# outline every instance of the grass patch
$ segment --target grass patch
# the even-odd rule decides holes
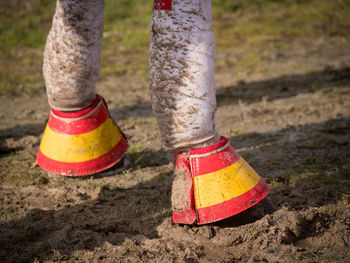
[[[17,185],[22,184],[48,184],[48,178],[38,170],[34,168],[33,169],[29,168],[32,164],[33,161],[25,155],[15,152],[11,152],[8,156],[4,157],[0,160],[0,183],[9,183]]]
[[[325,38],[333,36],[338,36],[349,37],[350,21],[350,17],[347,15],[350,9],[349,1],[341,0],[332,1],[292,0],[243,0],[241,1],[213,1],[213,7],[214,29],[216,37],[217,47],[217,53],[222,55],[217,58],[217,66],[225,65],[234,68],[235,71],[248,73],[255,72],[266,72],[268,69],[265,65],[270,62],[269,54],[277,50],[282,53],[290,49],[292,42],[309,38]]]
[[[127,256],[129,254],[137,250],[137,247],[134,241],[130,239],[126,238],[122,244],[121,245],[118,252],[121,257]]]
[[[131,145],[128,149],[128,154],[133,164],[139,167],[143,167],[147,162],[147,158],[145,157],[146,151],[146,150],[141,142],[136,142],[135,144]]]
[[[23,182],[28,183],[33,183],[37,181],[46,182],[47,184],[47,179],[43,174],[39,173],[31,173],[22,171],[18,171],[18,169],[13,167],[11,167],[7,169],[1,177],[0,181],[3,182],[9,182],[13,184],[18,185]]]
[[[288,171],[282,174],[275,178],[271,182],[272,187],[276,187],[282,184],[286,184],[294,187],[300,181],[307,181],[319,185],[326,185],[339,184],[350,188],[350,175],[349,171],[342,170],[338,171],[330,171],[326,172],[321,170],[315,171],[312,166],[310,169],[306,168],[302,170],[298,171]]]
[[[153,118],[132,118],[136,125],[143,126],[147,126],[151,128],[152,128],[156,127],[156,123],[155,118],[151,117]]]

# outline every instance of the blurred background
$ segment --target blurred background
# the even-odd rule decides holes
[[[163,229],[171,214],[172,152],[162,145],[152,111],[147,82],[149,29],[153,4],[153,0],[106,0],[101,79],[97,84],[97,91],[106,98],[111,114],[125,134],[131,135],[128,153],[130,165],[120,173],[113,169],[107,173],[114,176],[99,176],[83,180],[52,175],[36,166],[35,160],[41,137],[50,114],[42,73],[43,50],[56,4],[54,0],[1,0],[0,8],[0,262],[186,262],[231,262],[350,262],[349,246],[350,242],[350,132],[350,0],[213,0],[213,22],[217,46],[216,74],[217,108],[216,120],[221,135],[227,137],[240,155],[249,162],[271,187],[269,197],[279,210],[275,214],[252,223],[235,227],[234,232],[209,228],[189,228],[184,232],[176,230],[184,238],[175,242],[171,236],[161,236],[157,229]]]
[[[309,63],[307,57],[328,57],[336,56],[336,50],[347,48],[350,35],[350,0],[342,0],[213,0],[213,16],[217,45],[217,70],[226,70],[233,73],[238,77],[254,73],[263,74],[267,77],[277,77],[284,74],[300,70],[304,73],[310,71],[319,70],[323,63],[319,63],[319,59]],[[55,0],[12,0],[0,2],[0,94],[7,93],[15,94],[25,92],[31,93],[44,92],[44,84],[42,74],[42,55],[45,42],[50,26],[55,7]],[[147,79],[149,28],[153,2],[136,0],[106,0],[105,9],[105,20],[103,52],[101,78],[118,75],[137,75],[143,78]],[[299,58],[305,58],[305,62],[295,61]],[[278,66],[274,67],[272,62],[277,62]]]

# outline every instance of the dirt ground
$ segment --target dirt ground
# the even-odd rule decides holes
[[[102,176],[86,178],[65,178],[42,171],[35,163],[35,157],[49,113],[49,109],[44,91],[31,95],[14,96],[4,95],[0,97],[0,262],[288,262],[350,262],[350,45],[346,39],[334,37],[325,40],[305,39],[301,46],[296,42],[282,52],[276,51],[267,55],[264,72],[238,73],[230,66],[218,66],[216,71],[217,95],[217,122],[222,135],[228,137],[235,148],[271,186],[269,197],[277,209],[273,214],[251,218],[244,213],[220,223],[199,227],[171,225],[170,191],[173,178],[171,159],[173,154],[161,145],[156,124],[152,116],[146,79],[137,76],[121,75],[104,78],[98,83],[98,92],[107,99],[112,115],[124,132],[131,136],[127,168],[122,171],[110,170]]]

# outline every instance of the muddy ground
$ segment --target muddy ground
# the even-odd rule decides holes
[[[0,262],[261,262],[350,262],[350,46],[345,38],[330,38],[325,40],[304,39],[302,45],[296,43],[282,53],[277,50],[267,55],[264,64],[268,69],[261,73],[255,71],[248,74],[237,73],[232,65],[218,66],[216,71],[218,111],[217,120],[220,131],[271,186],[269,197],[278,210],[261,218],[246,217],[244,213],[220,223],[201,227],[171,225],[170,193],[173,177],[170,151],[162,146],[151,109],[146,79],[138,76],[120,75],[103,78],[98,84],[98,92],[107,99],[112,114],[124,132],[131,136],[128,167],[122,171],[111,170],[105,175],[82,179],[62,177],[44,172],[35,165],[35,157],[49,112],[44,91],[31,95],[14,96],[6,94],[0,97]]]

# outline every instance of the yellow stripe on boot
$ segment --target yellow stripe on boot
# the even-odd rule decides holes
[[[40,151],[47,157],[60,162],[83,162],[97,158],[109,152],[120,140],[122,135],[111,118],[107,118],[105,122],[95,129],[89,132],[76,135],[69,135],[55,132],[47,125],[43,135],[42,142],[46,142],[40,145]],[[97,141],[96,138],[100,138]]]
[[[251,189],[259,182],[260,178],[259,176],[241,156],[238,161],[231,165],[223,169],[210,173],[193,177],[195,204],[197,209],[214,205],[224,202],[241,195],[245,193]]]

